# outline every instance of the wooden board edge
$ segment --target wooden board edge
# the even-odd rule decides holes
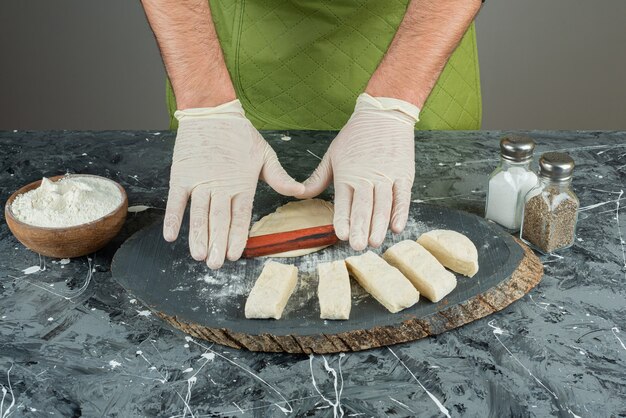
[[[355,330],[342,333],[301,336],[292,335],[280,336],[269,334],[252,335],[224,329],[212,328],[193,323],[188,323],[177,318],[155,310],[156,315],[173,326],[194,337],[234,348],[267,352],[284,352],[296,354],[320,354],[355,351],[359,351],[417,340],[428,336],[437,335],[500,311],[525,295],[540,282],[543,275],[543,265],[531,249],[518,239],[514,238],[524,251],[524,255],[519,265],[510,277],[494,287],[462,303],[421,318],[408,319],[395,326],[380,326],[365,330]]]

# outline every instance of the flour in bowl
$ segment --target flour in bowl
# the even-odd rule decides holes
[[[66,176],[55,182],[43,177],[41,185],[37,188],[16,196],[11,205],[11,211],[18,220],[27,224],[42,227],[71,227],[94,221],[112,212],[123,202],[123,196],[117,186],[111,181],[102,178],[91,176]]]

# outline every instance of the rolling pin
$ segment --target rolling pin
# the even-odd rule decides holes
[[[333,225],[325,225],[323,226],[313,227],[302,229],[271,234],[249,237],[242,256],[246,258],[250,258],[263,256],[301,249],[320,247],[334,244],[339,240],[335,233]]]

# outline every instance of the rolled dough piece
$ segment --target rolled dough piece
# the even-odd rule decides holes
[[[324,319],[345,320],[349,319],[351,307],[351,292],[349,275],[344,260],[326,263],[322,263],[317,266],[319,282],[318,283],[318,295],[320,307],[320,318]]]
[[[280,207],[274,212],[262,218],[252,225],[249,235],[251,237],[295,230],[319,226],[329,225],[333,223],[334,209],[332,204],[326,201],[319,199],[307,199],[309,200],[293,201],[288,203]],[[327,247],[328,246],[322,246],[313,248],[301,249],[269,255],[273,257],[295,257],[315,252]]]
[[[350,257],[345,260],[349,270],[361,286],[392,313],[396,313],[417,303],[419,299],[419,293],[408,279],[396,268],[386,263],[381,257],[370,251],[362,255]]]
[[[269,318],[280,319],[289,298],[295,289],[297,282],[298,269],[293,265],[287,265],[268,260],[264,267],[248,297],[245,306],[245,314],[246,318]]]
[[[426,249],[416,242],[411,240],[405,240],[394,245],[383,254],[383,259],[393,266],[399,269],[404,276],[408,278],[420,293],[431,301],[436,303],[442,299],[452,291],[457,286],[457,281],[454,274],[446,270],[442,264],[430,253]]]
[[[471,277],[477,273],[479,268],[478,263],[478,256],[476,247],[469,238],[455,231],[449,230],[433,230],[421,235],[417,241],[420,244],[427,250],[434,255],[437,260],[446,267],[458,273]]]

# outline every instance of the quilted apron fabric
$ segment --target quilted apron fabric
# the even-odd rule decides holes
[[[262,0],[209,0],[213,19],[235,89],[248,117],[258,129],[297,130],[303,129],[322,130],[340,130],[353,111],[356,98],[365,88],[369,79],[386,52],[404,15],[409,0],[296,0],[284,1]],[[450,59],[422,110],[416,130],[480,129],[482,108],[475,31],[473,23]],[[176,130],[177,122],[173,116],[176,106],[174,94],[168,81],[167,96],[171,128]]]

